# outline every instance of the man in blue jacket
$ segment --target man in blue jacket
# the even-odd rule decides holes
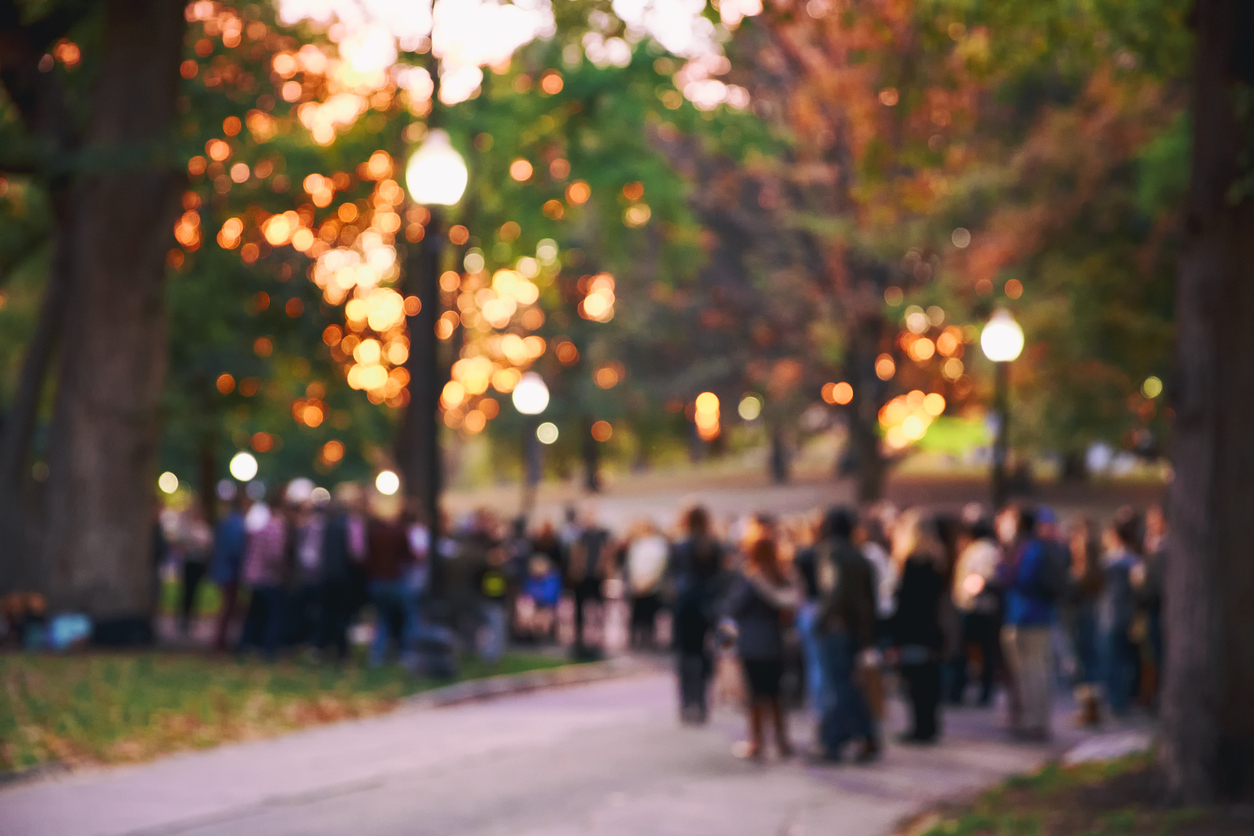
[[[1051,736],[1050,722],[1052,707],[1052,668],[1051,629],[1056,616],[1056,606],[1047,581],[1047,547],[1035,534],[1036,518],[1032,510],[1010,505],[998,514],[997,531],[1003,547],[1003,559],[996,576],[1005,593],[1005,615],[1002,636],[1003,653],[1013,680],[1011,731],[1018,738],[1036,741],[1047,741]]]
[[[211,578],[220,588],[222,601],[214,644],[215,649],[221,651],[226,650],[227,634],[236,610],[246,539],[244,518],[250,502],[241,489],[231,501],[228,512],[219,520],[214,536],[214,546],[209,570]]]

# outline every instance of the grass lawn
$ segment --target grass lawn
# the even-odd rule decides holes
[[[1137,755],[1106,763],[1081,764],[1070,768],[1051,764],[1035,774],[1014,778],[983,795],[973,803],[948,808],[922,817],[904,832],[910,836],[1236,836],[1254,833],[1254,817],[1213,809],[1167,807],[1163,802],[1163,788],[1151,755]]]
[[[11,653],[0,654],[0,774],[54,761],[72,765],[138,761],[177,751],[210,747],[224,742],[265,737],[306,726],[385,712],[396,706],[401,698],[445,683],[417,678],[400,667],[331,666],[290,660],[271,665],[203,654],[144,651],[136,652],[85,652],[60,656]],[[469,659],[460,667],[461,680],[565,665],[564,660],[536,655],[510,654],[495,666]]]

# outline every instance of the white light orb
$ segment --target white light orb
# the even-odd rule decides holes
[[[179,481],[176,475],[168,471],[161,474],[158,479],[158,486],[160,490],[166,494],[172,494],[176,492],[179,485]]]
[[[447,133],[442,130],[436,129],[430,131],[421,145],[408,161],[405,174],[406,184],[411,196],[418,204],[453,206],[460,201],[468,182],[468,171],[463,158],[452,146]]]
[[[547,408],[550,398],[549,390],[542,377],[534,372],[526,372],[512,392],[512,401],[515,407],[523,415],[539,415]]]
[[[748,421],[752,421],[756,419],[760,416],[762,409],[762,403],[761,399],[754,395],[746,395],[740,402],[738,408],[738,413],[743,420]]]
[[[388,470],[383,470],[377,476],[375,482],[375,486],[379,493],[388,496],[394,495],[399,491],[400,485],[400,480],[398,475],[394,471]]]
[[[247,452],[239,452],[229,461],[229,471],[234,478],[242,482],[248,482],[255,477],[258,471],[258,463],[255,457]]]
[[[544,422],[537,427],[536,434],[538,440],[545,445],[551,445],[557,441],[560,433],[558,428],[553,422]]]
[[[993,315],[985,326],[980,337],[981,348],[986,357],[993,362],[1011,362],[1018,358],[1024,346],[1024,332],[1007,310],[999,309]]]

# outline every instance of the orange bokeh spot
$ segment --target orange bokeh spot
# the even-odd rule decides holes
[[[253,434],[251,441],[253,449],[257,452],[264,453],[272,449],[274,445],[274,438],[269,433],[263,432],[258,432]]]
[[[235,381],[232,375],[228,373],[224,373],[219,375],[216,381],[216,386],[219,392],[223,394],[230,394],[235,388]]]
[[[533,167],[529,161],[520,158],[513,161],[510,167],[510,176],[515,180],[521,182],[529,180],[533,173]]]
[[[448,238],[455,245],[460,246],[465,244],[469,239],[469,231],[465,226],[459,225],[455,225],[449,229]]]
[[[603,442],[607,441],[612,437],[613,431],[612,425],[608,421],[601,420],[594,423],[591,428],[591,434],[594,439],[599,442]]]
[[[322,458],[329,463],[337,463],[343,458],[344,452],[344,447],[342,443],[337,440],[330,440],[323,445],[322,450]]]
[[[590,187],[586,182],[579,180],[571,184],[566,191],[566,195],[569,202],[575,205],[581,205],[587,202],[591,196],[591,191]]]
[[[544,73],[541,78],[540,85],[542,91],[548,95],[554,95],[558,93],[563,89],[564,83],[562,76],[556,71],[551,70]]]

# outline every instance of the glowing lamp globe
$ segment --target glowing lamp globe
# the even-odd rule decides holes
[[[539,415],[546,409],[550,399],[549,391],[543,379],[536,372],[527,372],[521,379],[514,389],[512,395],[512,402],[519,413],[526,415]]]
[[[229,462],[229,471],[234,478],[242,482],[248,482],[255,477],[258,471],[258,463],[255,457],[247,452],[237,452]]]
[[[422,205],[455,205],[461,199],[468,181],[468,171],[463,158],[451,145],[448,134],[442,130],[436,129],[430,131],[425,139],[408,161],[405,174],[406,184],[413,200]]]
[[[1007,310],[997,310],[985,326],[980,337],[981,349],[988,359],[996,363],[1011,362],[1018,358],[1024,346],[1024,332]]]

